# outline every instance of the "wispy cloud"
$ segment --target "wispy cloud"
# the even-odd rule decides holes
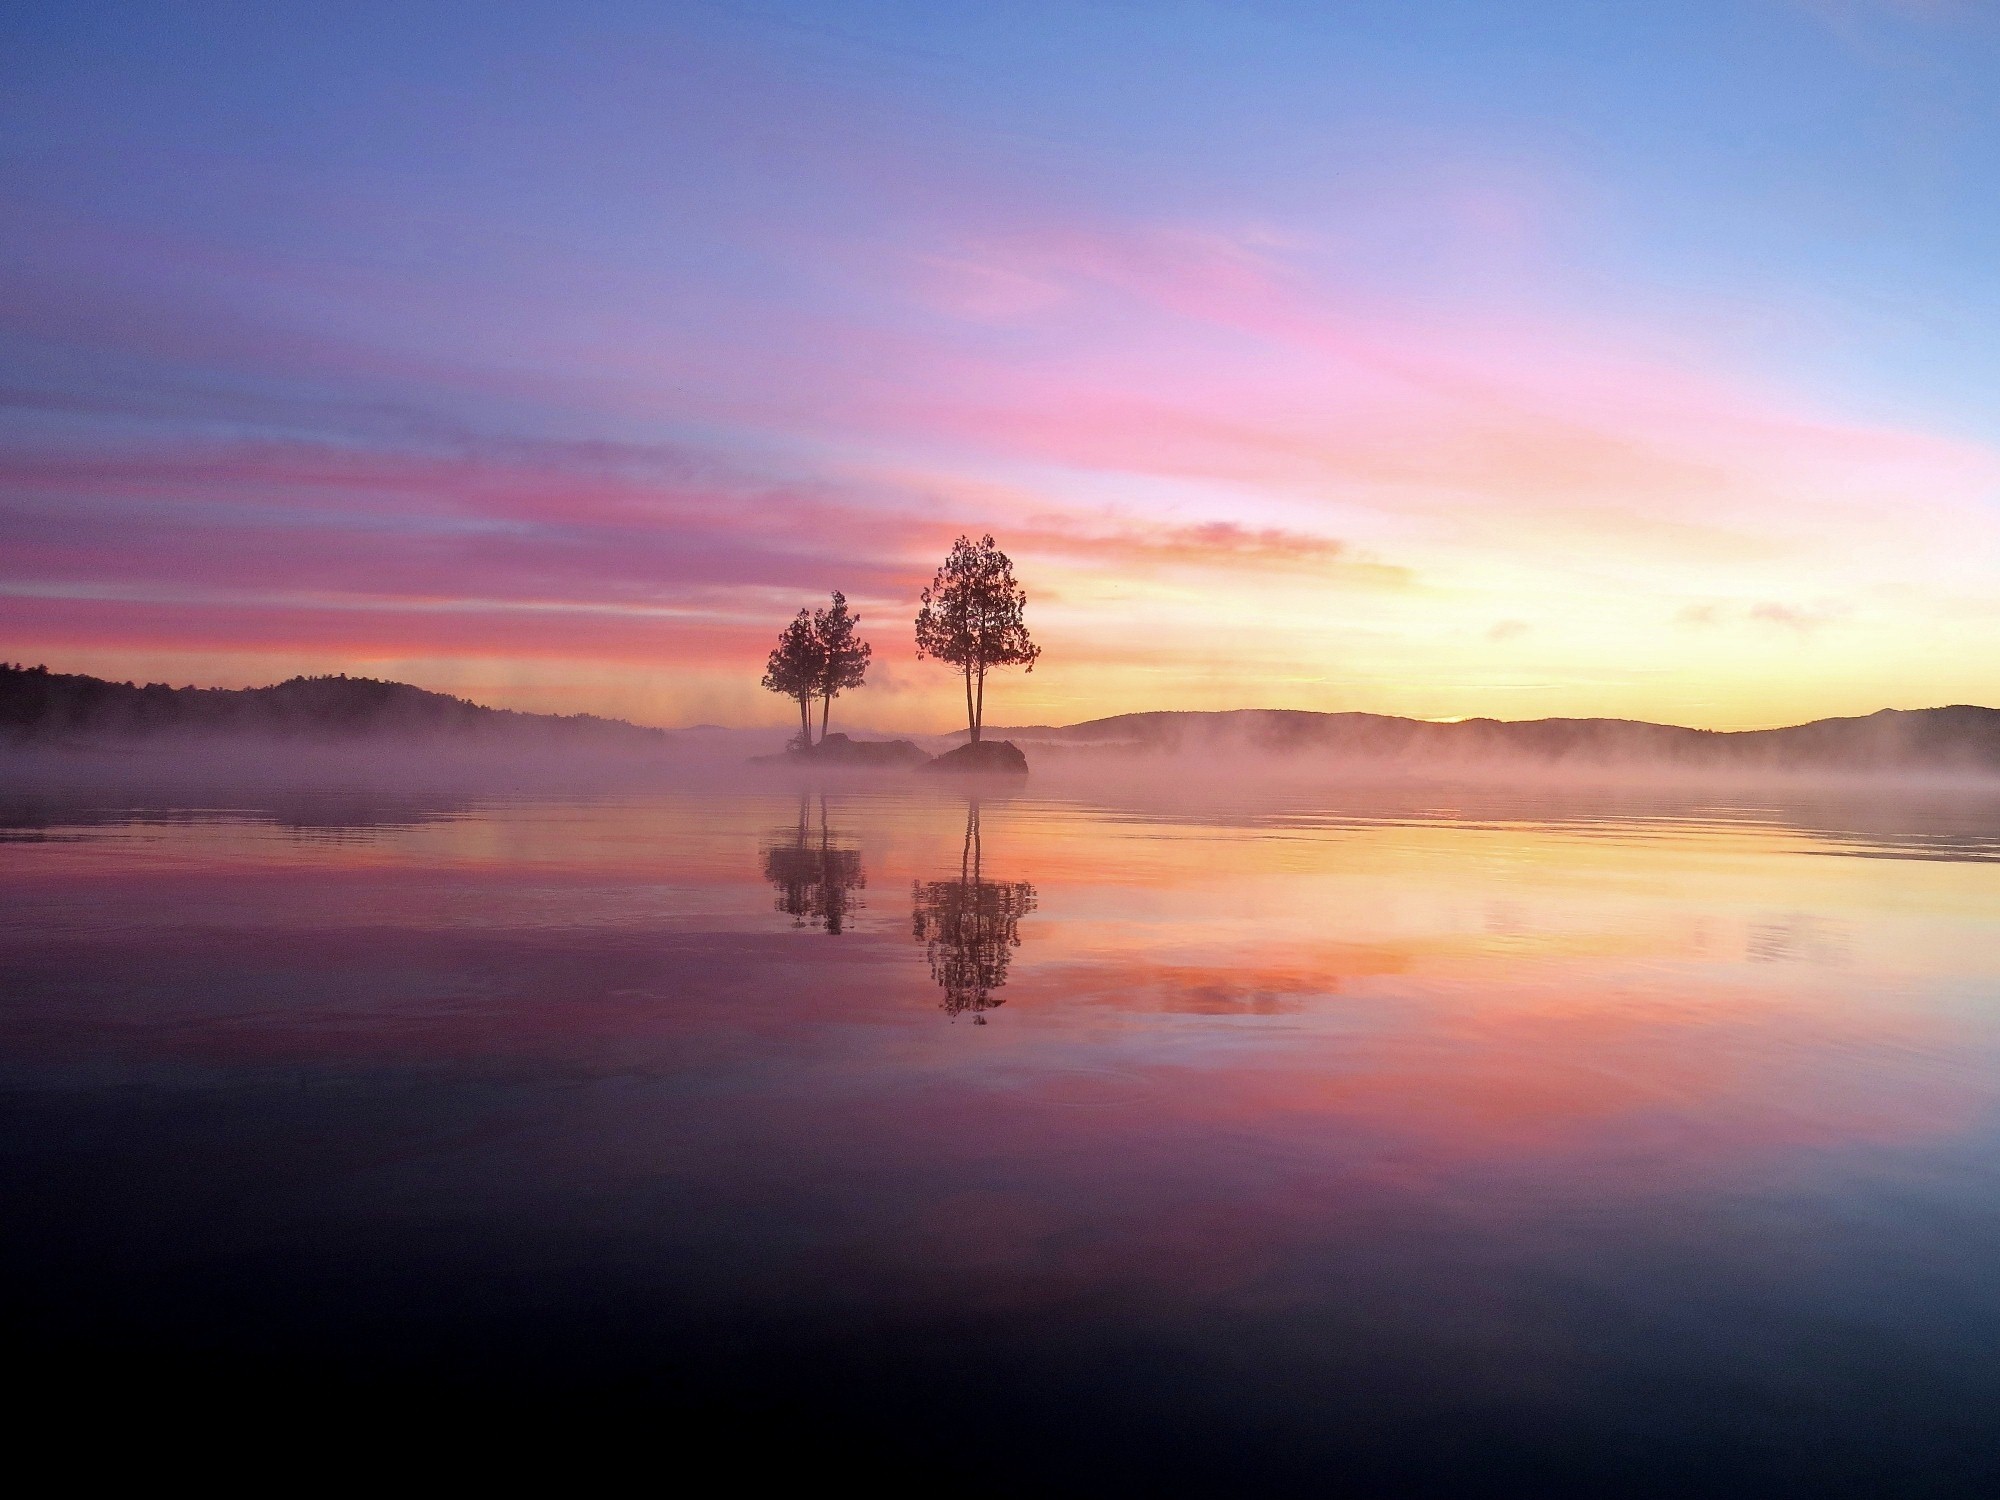
[[[1751,605],[1747,617],[1753,621],[1776,626],[1804,635],[1809,635],[1828,625],[1846,618],[1851,611],[1844,605],[1829,603],[1803,605],[1772,601],[1765,601]]]
[[[1686,605],[1675,614],[1675,623],[1685,626],[1708,628],[1729,624],[1746,624],[1775,627],[1803,636],[1813,634],[1824,627],[1850,619],[1854,613],[1852,605],[1837,601],[1822,601],[1806,604],[1784,601],[1765,600],[1732,604],[1705,602]]]
[[[123,140],[106,160],[155,194],[5,193],[0,215],[0,594],[15,649],[269,652],[272,661],[406,658],[557,662],[643,671],[665,719],[700,678],[704,711],[755,715],[763,635],[801,603],[840,586],[879,624],[882,689],[916,722],[949,712],[948,689],[907,659],[907,607],[956,533],[994,531],[1019,560],[1051,651],[1024,704],[1141,707],[1197,687],[1231,700],[1456,712],[1497,703],[1647,712],[1671,683],[1687,702],[1761,701],[1748,685],[1776,664],[1800,681],[1798,639],[1863,643],[1876,664],[1921,657],[1926,611],[1985,596],[2000,555],[2000,452],[1943,424],[1885,422],[1621,310],[1612,315],[1505,276],[1505,253],[1531,253],[1571,204],[1563,168],[1527,155],[1467,174],[1480,143],[1437,139],[1385,159],[1375,185],[1281,205],[1174,172],[1167,192],[1112,191],[1117,163],[1042,161],[1018,140],[762,59],[725,60],[728,87],[705,86],[691,55],[663,47],[638,110],[673,149],[590,151],[589,110],[422,176],[423,141],[368,171],[290,179],[251,158],[183,203],[170,147]],[[1449,183],[1448,204],[1416,221],[1378,212],[1400,174]],[[1401,274],[1411,246],[1485,271],[1474,283]],[[1874,13],[1952,20],[1950,5],[1882,5]],[[273,195],[254,220],[196,210]],[[1848,691],[1831,663],[1812,691]]]

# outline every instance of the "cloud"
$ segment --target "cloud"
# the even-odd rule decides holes
[[[1227,520],[1178,525],[1145,525],[1133,522],[1094,522],[1088,517],[1041,516],[1034,517],[1010,530],[1023,549],[1105,563],[1140,572],[1171,568],[1251,574],[1276,571],[1306,571],[1358,586],[1395,588],[1411,582],[1409,569],[1353,556],[1348,545],[1338,539],[1280,527],[1254,527]]]
[[[402,600],[348,601],[278,593],[205,595],[197,590],[159,590],[149,596],[39,597],[0,593],[0,628],[12,640],[34,643],[35,649],[134,649],[213,653],[335,653],[357,661],[444,656],[480,658],[587,660],[696,668],[739,665],[761,657],[772,633],[764,621],[725,620],[672,612],[620,612],[567,607],[524,609],[471,599],[432,606]]]
[[[1091,210],[1063,185],[1003,177],[959,142],[911,134],[921,182],[856,138],[801,156],[837,186],[765,221],[695,217],[686,278],[661,273],[653,245],[584,234],[509,240],[468,263],[358,254],[337,219],[386,223],[382,202],[324,209],[325,254],[263,249],[268,238],[17,218],[33,264],[0,295],[0,319],[32,354],[7,371],[9,443],[0,462],[0,582],[16,638],[162,650],[269,642],[362,652],[559,654],[704,669],[739,649],[753,667],[766,624],[837,585],[871,616],[911,599],[959,530],[996,532],[1066,637],[1050,662],[1113,664],[1136,695],[1184,677],[1190,643],[1226,642],[1212,669],[1242,701],[1341,703],[1382,683],[1492,692],[1507,655],[1479,649],[1533,633],[1562,666],[1537,675],[1538,708],[1584,683],[1631,682],[1630,635],[1658,632],[1661,599],[1764,597],[1781,562],[1784,591],[1840,599],[1885,581],[1938,594],[2000,552],[1983,499],[2000,485],[2000,455],[1976,443],[1830,415],[1698,357],[1649,360],[1647,329],[1594,327],[1504,296],[1434,306],[1343,274],[1338,250],[1296,226]],[[1778,601],[1685,606],[1677,622],[1813,633],[1842,610]],[[787,200],[787,182],[757,180],[744,190]],[[1510,221],[1474,212],[1486,240]],[[1121,589],[1120,611],[1086,612]]]
[[[1826,626],[1849,618],[1853,611],[1850,605],[1833,601],[1805,604],[1760,600],[1746,606],[1707,602],[1686,605],[1674,615],[1675,623],[1683,626],[1706,628],[1736,622],[1772,626],[1807,636]]]
[[[1835,604],[1800,605],[1769,601],[1752,605],[1747,613],[1750,620],[1781,627],[1804,635],[1813,633],[1825,626],[1845,618],[1851,612],[1846,606]]]

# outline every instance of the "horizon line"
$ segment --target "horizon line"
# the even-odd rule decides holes
[[[1069,722],[996,725],[983,729],[987,735],[1073,729],[1110,720],[1157,715],[1212,717],[1239,714],[1296,714],[1317,717],[1359,716],[1413,723],[1452,725],[1468,723],[1525,724],[1560,722],[1625,723],[1719,735],[1758,733],[1820,723],[1866,719],[1885,713],[1935,712],[1958,708],[2000,713],[1994,706],[1960,701],[1907,708],[1888,705],[1869,710],[1733,728],[1718,728],[1612,714],[1544,714],[1532,718],[1508,719],[1486,714],[1435,716],[1383,713],[1372,710],[1250,706],[1222,709],[1133,709]],[[372,677],[345,671],[298,675],[250,687],[222,687],[106,678],[87,673],[57,671],[46,664],[0,659],[0,670],[84,678],[116,685],[216,692],[252,692],[277,687],[292,681],[337,680],[364,681],[408,688],[465,703],[481,709],[548,718],[592,718],[660,732],[790,733],[788,724],[726,724],[709,721],[676,725],[654,724],[589,710],[566,714],[486,702],[395,678]],[[889,739],[931,739],[970,736],[965,726],[939,730],[887,729],[875,724],[832,731],[850,736],[864,734]]]

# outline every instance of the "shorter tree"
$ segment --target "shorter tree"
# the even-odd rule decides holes
[[[821,655],[817,690],[822,700],[821,740],[825,740],[831,700],[842,691],[862,686],[873,649],[855,633],[861,617],[849,612],[844,594],[837,590],[832,593],[830,608],[815,611],[813,617],[814,635]]]
[[[811,699],[819,690],[823,668],[822,654],[812,615],[802,608],[781,635],[767,662],[767,670],[760,684],[767,690],[798,699],[801,718],[800,747],[809,749],[812,744],[809,712]]]
[[[983,724],[983,697],[986,672],[997,667],[1019,665],[1031,672],[1041,650],[1032,641],[1024,621],[1025,593],[1014,580],[1009,557],[998,549],[991,534],[974,544],[967,536],[959,537],[933,582],[921,595],[921,608],[915,623],[918,656],[940,660],[959,668],[964,678],[970,742],[979,743]]]
[[[828,825],[824,793],[819,797],[819,828],[816,842],[810,835],[808,801],[802,792],[796,829],[789,837],[764,850],[765,874],[776,890],[775,909],[794,918],[794,926],[819,925],[830,935],[841,935],[861,898],[854,893],[867,886],[859,849],[834,843]]]

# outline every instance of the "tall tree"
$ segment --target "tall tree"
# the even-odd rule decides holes
[[[1013,577],[1011,560],[997,548],[989,534],[976,543],[962,535],[921,597],[921,608],[915,622],[918,656],[941,660],[958,668],[964,677],[970,742],[980,742],[985,678],[991,668],[1019,665],[1031,672],[1041,650],[1032,641],[1023,618],[1026,596]]]
[[[825,740],[831,700],[842,691],[862,686],[873,649],[855,633],[861,617],[849,612],[844,594],[836,590],[831,594],[831,607],[813,612],[814,633],[821,655],[820,673],[817,690],[822,700],[821,740]]]
[[[1019,918],[1036,910],[1036,889],[1028,882],[1004,882],[982,878],[978,802],[969,803],[959,879],[913,883],[913,939],[925,943],[933,978],[945,990],[944,1010],[953,1017],[972,1010],[975,1024],[985,1024],[984,1012],[1004,1003],[993,992],[1005,987],[1012,949],[1020,947]]]
[[[801,716],[800,747],[810,749],[812,744],[809,713],[811,699],[819,690],[822,668],[821,651],[812,615],[802,608],[781,635],[767,662],[767,670],[760,684],[767,690],[798,699]]]

